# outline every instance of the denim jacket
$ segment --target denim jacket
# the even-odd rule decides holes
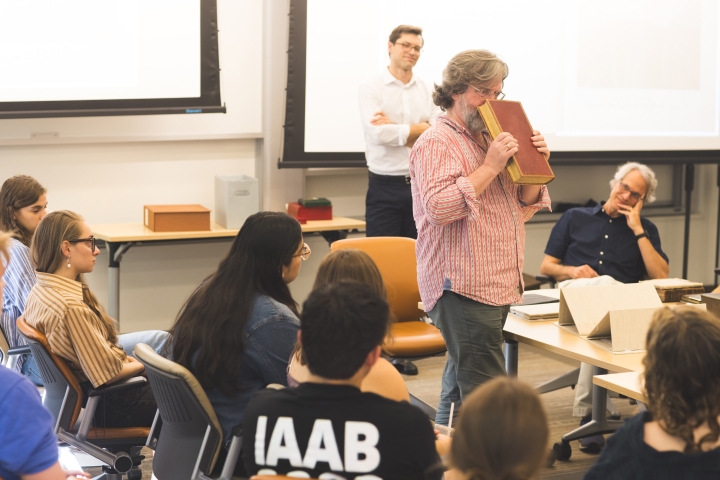
[[[299,319],[288,307],[267,296],[257,294],[249,319],[244,328],[244,351],[241,369],[239,373],[241,390],[231,396],[227,396],[215,388],[207,389],[206,393],[215,411],[223,431],[223,443],[230,441],[230,433],[233,427],[242,423],[244,412],[249,401],[256,392],[272,383],[277,383],[287,386],[287,365],[295,344],[300,326]]]

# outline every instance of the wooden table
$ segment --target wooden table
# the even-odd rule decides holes
[[[594,376],[593,383],[609,390],[616,392],[643,403],[647,405],[647,399],[643,391],[642,384],[642,372],[626,372],[624,373],[618,373]]]
[[[237,235],[239,229],[227,229],[213,222],[209,231],[174,232],[153,232],[141,223],[122,223],[118,224],[99,224],[91,226],[94,237],[107,243],[109,260],[108,279],[108,314],[119,323],[120,319],[119,309],[120,291],[120,263],[124,254],[134,245],[160,245],[168,243],[189,243],[215,241],[222,241],[233,238]],[[301,226],[303,233],[320,233],[329,243],[347,236],[347,232],[365,228],[365,221],[344,217],[333,217],[333,220],[323,220],[309,221]]]
[[[506,367],[509,375],[517,375],[518,343],[523,343],[592,365],[594,376],[607,374],[609,370],[615,372],[639,372],[643,370],[642,361],[646,353],[614,354],[558,326],[556,320],[530,322],[509,314],[504,328]],[[607,420],[607,388],[595,382],[593,390],[592,421],[573,430],[562,437],[561,441],[554,444],[553,450],[557,459],[568,460],[572,453],[570,442],[589,436],[614,432],[623,425],[623,421]]]

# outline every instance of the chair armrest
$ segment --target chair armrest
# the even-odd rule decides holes
[[[31,349],[29,345],[24,345],[20,346],[17,346],[9,349],[7,353],[8,356],[18,355],[25,354],[32,354]]]
[[[147,384],[147,378],[140,376],[136,376],[108,385],[101,386],[97,388],[89,388],[87,393],[88,397],[102,396],[109,393],[116,393],[118,392],[141,387]]]
[[[548,283],[552,286],[554,287],[556,284],[556,280],[552,277],[545,275],[540,274],[535,276],[535,279],[543,284]]]

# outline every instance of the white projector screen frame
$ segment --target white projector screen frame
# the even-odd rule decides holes
[[[329,0],[292,0],[284,156],[280,167],[364,166],[364,140],[357,102],[357,86],[387,66],[387,35],[400,23],[420,25],[424,30],[425,48],[413,73],[429,83],[440,83],[442,70],[454,53],[471,48],[488,48],[507,62],[511,71],[503,86],[508,99],[521,101],[534,127],[546,134],[555,162],[619,163],[631,158],[651,163],[720,162],[720,8],[714,0],[613,0],[603,3],[569,0],[538,3],[530,0],[510,0],[501,5],[487,0],[447,0],[441,4],[428,0],[351,0],[340,2]]]
[[[60,3],[49,0],[31,0],[27,2],[0,1],[0,15],[7,24],[0,34],[0,62],[3,66],[0,76],[0,118],[34,118],[55,117],[224,112],[220,96],[216,0],[110,0],[103,2],[88,0],[74,0]]]

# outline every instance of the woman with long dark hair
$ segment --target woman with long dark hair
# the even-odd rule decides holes
[[[27,323],[44,333],[54,353],[65,359],[80,381],[83,389],[111,384],[143,373],[145,367],[132,357],[134,344],[140,342],[146,343],[161,352],[167,336],[167,332],[151,331],[119,335],[114,322],[106,313],[83,279],[83,274],[92,272],[99,253],[91,229],[80,215],[69,211],[57,211],[48,214],[38,225],[30,249],[31,258],[36,271],[37,282],[28,296],[23,315]],[[94,418],[95,428],[151,426],[157,408],[149,385],[121,393],[102,397]]]
[[[192,371],[205,390],[221,424],[225,441],[229,439],[232,428],[241,423],[246,405],[254,393],[272,383],[287,385],[286,368],[299,330],[298,309],[287,285],[298,276],[301,261],[308,258],[310,250],[303,240],[299,222],[284,213],[261,212],[251,216],[246,220],[235,239],[228,254],[220,263],[217,270],[204,281],[186,302],[170,332],[173,340],[172,359]]]
[[[47,202],[46,189],[32,177],[24,175],[17,175],[6,180],[0,189],[0,230],[8,232],[13,236],[9,253],[13,260],[8,264],[3,277],[5,286],[2,298],[2,315],[0,319],[0,327],[10,347],[22,346],[26,343],[17,331],[16,320],[24,310],[27,297],[36,282],[36,276],[30,260],[29,249],[33,235],[39,223],[47,213]],[[17,370],[27,376],[37,385],[43,385],[34,359],[22,355],[17,364]]]

